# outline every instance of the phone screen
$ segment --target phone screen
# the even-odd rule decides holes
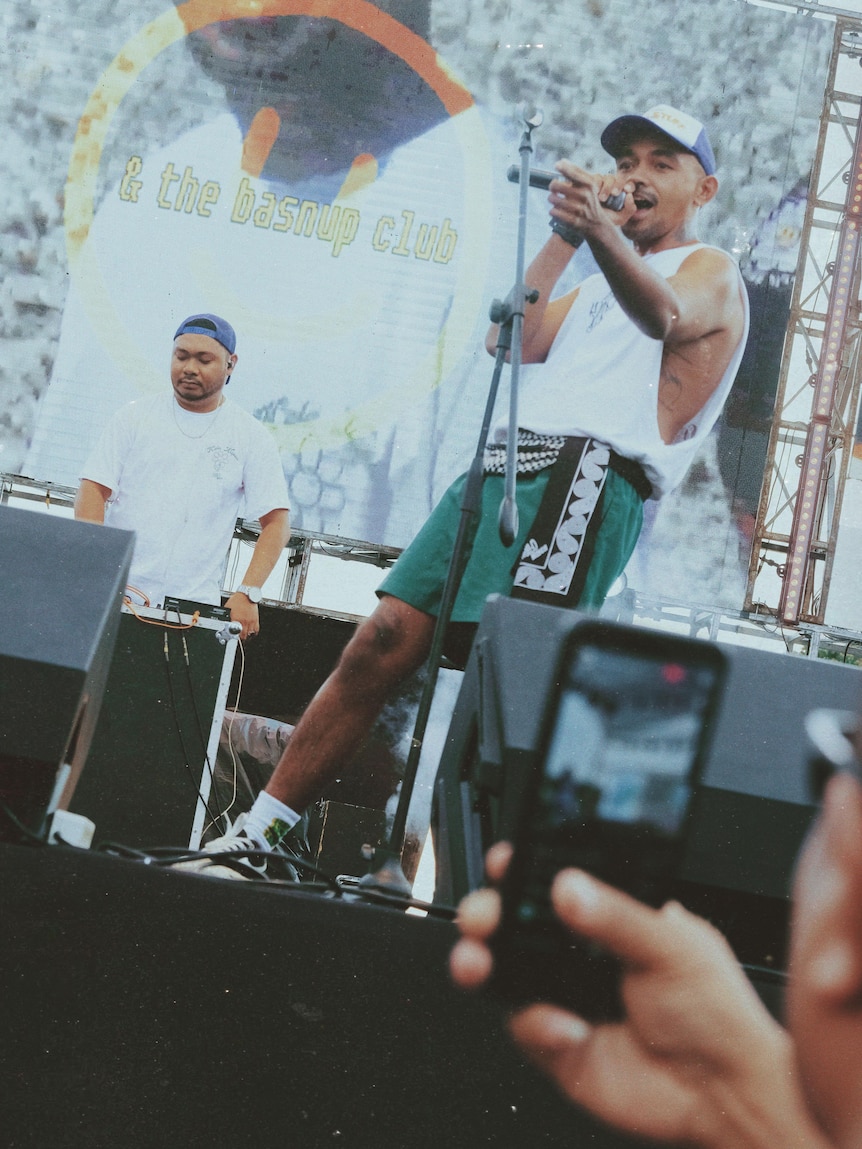
[[[539,769],[526,798],[509,875],[504,886],[501,936],[503,981],[532,955],[570,954],[574,943],[553,914],[550,901],[550,884],[561,867],[577,866],[653,905],[667,899],[684,840],[683,834],[720,680],[722,660],[714,646],[662,635],[642,637],[599,626],[600,637],[579,637],[577,628],[560,667],[559,688],[547,715]]]

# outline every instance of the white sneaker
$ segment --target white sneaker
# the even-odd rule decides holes
[[[171,868],[201,873],[206,875],[235,880],[249,880],[266,876],[267,862],[266,858],[242,856],[242,851],[258,851],[266,849],[265,845],[259,841],[242,833],[247,814],[240,813],[225,835],[211,840],[201,847],[202,851],[208,854],[217,855],[212,858],[200,858],[184,862],[174,863]],[[239,854],[230,865],[220,864],[218,855]]]

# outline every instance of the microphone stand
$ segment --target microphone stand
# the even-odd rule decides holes
[[[510,395],[504,496],[500,506],[498,524],[501,541],[508,547],[514,542],[518,528],[518,510],[515,496],[518,410],[518,389],[521,363],[523,322],[525,305],[538,300],[538,292],[527,289],[524,280],[527,211],[532,131],[543,123],[543,113],[537,109],[529,117],[525,109],[521,111],[524,128],[519,146],[520,166],[518,229],[516,257],[516,280],[505,300],[493,300],[489,319],[500,327],[492,376],[479,436],[462,495],[460,518],[427,662],[428,673],[421,695],[403,779],[388,843],[374,850],[368,873],[359,880],[359,887],[407,895],[412,894],[412,886],[404,874],[401,862],[409,807],[415,785],[424,737],[436,687],[444,639],[463,574],[471,553],[470,530],[480,515],[483,480],[484,456],[504,362],[511,351]]]

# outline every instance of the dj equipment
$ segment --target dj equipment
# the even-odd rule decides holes
[[[815,812],[808,785],[804,715],[818,705],[856,710],[862,701],[862,674],[854,667],[722,643],[729,668],[716,724],[696,800],[677,892],[680,901],[712,919],[728,936],[742,961],[777,969],[783,964],[790,880],[795,858]],[[524,781],[536,761],[542,718],[564,639],[584,617],[576,613],[495,596],[488,600],[455,708],[435,787],[435,843],[438,872],[437,899],[452,903],[483,882],[483,855],[489,844],[511,835]]]
[[[47,816],[57,807],[65,808],[73,794],[90,747],[117,632],[121,598],[127,579],[133,544],[132,533],[33,511],[0,506],[0,802],[0,840],[15,840],[28,832],[42,834]]]

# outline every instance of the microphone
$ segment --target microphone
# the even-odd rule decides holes
[[[529,130],[536,129],[542,125],[544,118],[542,109],[527,102],[522,102],[518,108],[518,115],[525,126]]]
[[[528,183],[532,187],[548,190],[552,180],[562,180],[566,178],[558,172],[539,169],[530,169]],[[625,204],[625,192],[620,192],[615,196],[610,197],[601,205],[616,212],[621,211]],[[520,168],[513,164],[508,168],[507,175],[509,182],[520,183]]]

